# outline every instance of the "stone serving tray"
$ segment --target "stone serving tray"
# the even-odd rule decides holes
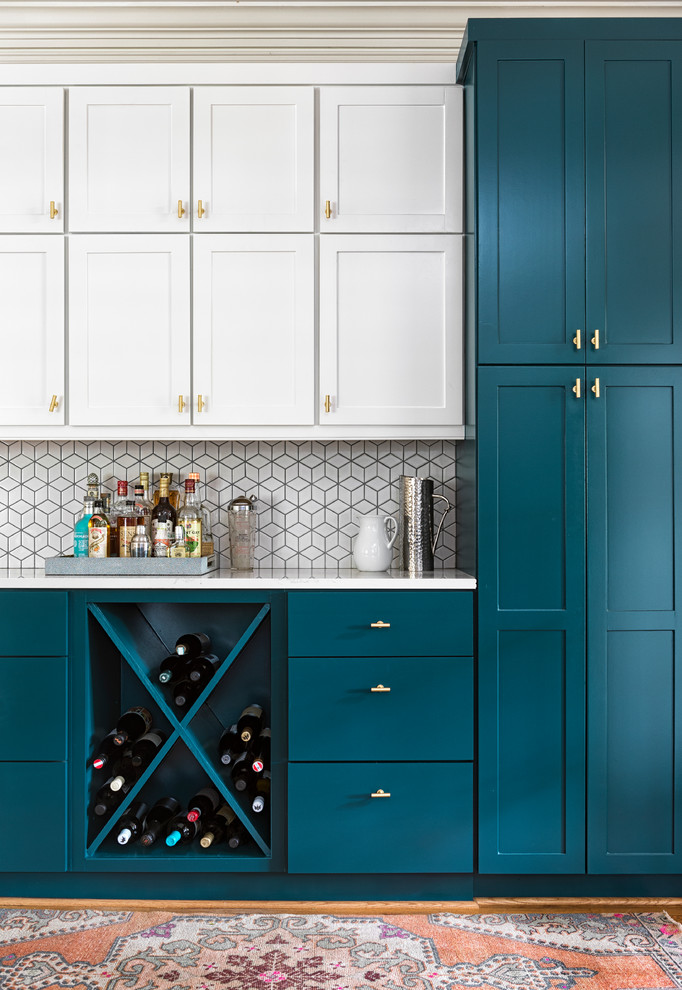
[[[187,575],[203,575],[217,567],[216,555],[198,558],[97,558],[65,556],[57,556],[45,559],[45,575],[109,575],[114,576],[133,575]]]

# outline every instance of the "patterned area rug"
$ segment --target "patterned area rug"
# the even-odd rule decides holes
[[[493,990],[652,990],[682,987],[682,928],[665,914],[538,914],[462,916],[450,914],[368,917],[340,917],[329,915],[176,915],[165,912],[126,912],[27,910],[0,910],[0,990],[262,990],[276,986],[284,990],[453,990],[472,987]]]

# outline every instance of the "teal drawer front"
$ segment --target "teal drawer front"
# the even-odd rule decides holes
[[[382,657],[318,658],[296,657],[289,660],[289,759],[293,761],[315,760],[320,761],[473,760],[473,659],[466,657]]]
[[[5,797],[5,812],[11,808],[14,795],[17,814],[6,813],[0,816],[0,847],[3,851],[0,872],[60,872],[66,870],[66,763],[0,763],[0,791]]]
[[[0,594],[0,656],[64,656],[67,652],[67,594],[63,592],[5,591]]]
[[[472,764],[385,763],[379,764],[315,764],[291,764],[289,768],[288,849],[288,869],[290,873],[469,873],[473,868],[473,837]],[[391,797],[370,797],[380,789]]]
[[[322,592],[291,592],[288,597],[289,619],[289,655],[294,656],[470,656],[473,651],[473,596],[472,592],[448,591],[442,592],[422,591],[366,592],[340,591]],[[371,627],[378,622],[384,623],[383,627]]]
[[[0,682],[2,686],[0,693],[0,759],[12,761],[61,761],[66,759],[66,732],[67,662],[64,657],[37,658],[33,657],[2,658],[0,660]]]

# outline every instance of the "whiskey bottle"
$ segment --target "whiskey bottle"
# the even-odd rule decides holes
[[[151,516],[153,507],[148,498],[147,490],[142,483],[143,474],[140,475],[141,483],[134,486],[134,497],[136,510],[139,517],[142,517],[140,522],[144,524],[148,535],[151,535]]]
[[[157,557],[168,557],[177,521],[176,512],[169,499],[169,492],[167,479],[162,475],[160,483],[160,490],[159,499],[152,512],[152,556]]]
[[[144,516],[138,515],[137,507],[134,500],[126,500],[124,508],[119,510],[117,522],[118,538],[118,549],[119,557],[130,557],[130,548],[132,540],[137,531],[138,525],[144,525]]]
[[[169,472],[161,472],[159,479],[159,486],[154,493],[153,502],[154,508],[158,503],[161,496],[161,484],[165,479],[168,484],[168,494],[169,500],[173,508],[177,511],[179,504],[179,493],[177,489],[173,484],[173,473]]]
[[[177,515],[178,524],[183,528],[188,557],[200,557],[202,553],[202,526],[203,520],[201,506],[195,492],[195,481],[188,478],[185,482],[185,494],[184,503]]]

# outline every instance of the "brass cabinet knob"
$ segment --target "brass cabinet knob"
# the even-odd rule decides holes
[[[177,213],[178,219],[182,219],[186,211],[184,209],[182,200],[178,200],[178,211]]]
[[[383,622],[382,620],[377,621],[372,623],[370,625],[371,628],[390,628],[390,623]]]
[[[56,208],[55,201],[50,201],[50,219],[55,219],[58,215],[58,209]]]
[[[57,410],[59,404],[57,395],[53,393],[51,400],[49,408],[49,412],[51,413]]]
[[[198,219],[202,218],[206,211],[203,207],[203,204],[201,199],[198,200],[197,215]]]
[[[382,789],[378,789],[376,792],[372,792],[371,795],[372,798],[390,798],[391,795],[390,792],[386,792]]]
[[[370,688],[371,693],[390,693],[391,689],[390,687],[387,687],[381,684],[379,684],[374,687]]]

